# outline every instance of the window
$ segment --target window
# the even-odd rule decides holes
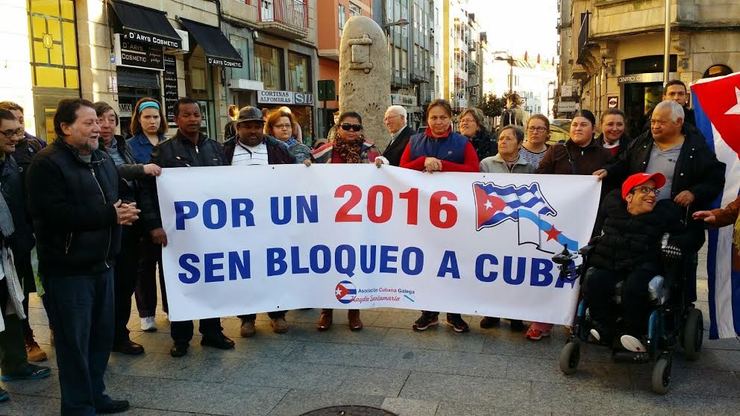
[[[408,72],[407,68],[408,60],[408,53],[406,50],[402,50],[401,53],[401,76],[404,80],[408,79]]]
[[[401,74],[400,73],[401,69],[400,64],[401,56],[400,52],[401,52],[400,48],[396,47],[394,49],[394,75],[396,78],[400,78]]]
[[[241,36],[235,35],[233,34],[229,36],[230,42],[239,53],[244,57],[249,56],[249,48],[247,39]],[[231,79],[250,79],[249,66],[245,60],[242,68],[231,68]]]
[[[273,21],[273,14],[274,10],[273,5],[273,0],[263,0],[261,1],[262,7],[260,12],[261,14],[261,20],[264,21]]]
[[[309,68],[310,60],[308,56],[302,55],[297,53],[289,52],[288,55],[288,64],[289,84],[288,89],[292,91],[303,92],[310,92]]]
[[[340,34],[345,24],[347,19],[344,5],[340,4],[338,6],[338,25],[340,32]]]
[[[349,12],[350,16],[360,16],[362,13],[361,8],[357,5],[351,2],[349,4]]]
[[[34,86],[40,87],[79,89],[79,71],[77,57],[74,5],[73,0],[57,0],[47,1],[30,0],[29,22],[32,50],[32,66]]]
[[[255,43],[254,47],[255,67],[255,77],[257,81],[262,81],[266,90],[282,90],[282,81],[281,77],[282,69],[282,50],[268,46]]]

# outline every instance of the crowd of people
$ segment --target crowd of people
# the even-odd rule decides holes
[[[0,335],[2,381],[48,378],[51,368],[31,363],[47,360],[46,353],[38,346],[28,321],[28,293],[38,292],[49,317],[58,366],[62,414],[77,415],[123,412],[129,403],[106,396],[103,378],[111,351],[131,355],[144,354],[144,347],[130,339],[128,325],[134,296],[143,332],[156,331],[157,275],[163,310],[168,312],[160,252],[168,242],[158,204],[156,179],[163,169],[197,166],[251,166],[303,163],[373,163],[381,169],[386,164],[442,176],[446,172],[473,172],[531,174],[597,175],[603,182],[601,207],[594,232],[596,244],[594,270],[584,293],[593,300],[594,338],[604,341],[620,334],[626,349],[639,350],[644,333],[646,279],[661,268],[657,259],[660,236],[667,231],[682,235],[682,245],[694,269],[686,285],[693,289],[687,301],[695,301],[696,254],[704,241],[704,225],[737,224],[738,200],[723,210],[707,210],[723,188],[724,168],[687,116],[685,84],[671,82],[663,101],[652,111],[648,129],[631,139],[625,130],[625,114],[616,108],[604,111],[598,124],[593,113],[583,109],[572,117],[569,141],[549,144],[549,119],[539,113],[490,133],[480,109],[466,109],[459,114],[459,132],[453,129],[454,112],[446,100],[436,99],[426,108],[426,130],[417,134],[408,126],[405,107],[389,106],[383,119],[391,140],[381,153],[364,133],[362,114],[348,110],[337,115],[331,135],[312,149],[302,143],[298,124],[288,109],[265,113],[256,107],[230,108],[231,121],[226,127],[227,139],[223,144],[201,133],[202,113],[195,99],[181,98],[174,107],[176,135],[165,138],[167,127],[162,105],[153,98],[143,98],[134,105],[130,139],[115,135],[119,117],[109,103],[74,99],[60,100],[54,119],[55,140],[48,144],[24,132],[23,109],[11,102],[0,103],[0,224],[2,256],[0,268],[0,303],[4,331]],[[221,349],[234,349],[234,342],[224,334],[219,317],[200,320],[201,345]],[[171,322],[172,357],[187,356],[194,329],[193,321]],[[534,342],[550,335],[552,324],[511,320],[511,328]],[[623,310],[614,311],[606,304],[616,281],[628,281]],[[438,311],[423,311],[411,327],[421,332],[439,324]],[[290,331],[285,311],[268,312],[273,332],[282,334]],[[446,322],[456,334],[470,331],[469,325],[459,313],[447,313]],[[240,316],[242,338],[256,335],[255,314]],[[316,329],[327,332],[333,325],[333,310],[322,309]],[[349,328],[355,332],[364,328],[359,310],[349,309]],[[626,314],[628,323],[621,334],[614,332],[612,316],[616,313]],[[501,318],[486,316],[478,324],[485,329],[499,325]],[[38,255],[38,275],[31,266],[34,246]],[[0,402],[10,396],[0,388]],[[684,95],[674,93],[682,84]]]

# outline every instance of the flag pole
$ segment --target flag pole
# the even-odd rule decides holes
[[[664,30],[665,34],[664,43],[663,80],[664,88],[669,79],[668,80],[670,69],[670,36],[671,32],[670,23],[670,6],[671,0],[665,0],[665,19]]]

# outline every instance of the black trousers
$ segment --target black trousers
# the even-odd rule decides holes
[[[23,339],[23,324],[26,320],[21,321],[16,314],[5,314],[6,308],[9,302],[9,294],[7,286],[7,278],[0,281],[0,312],[2,315],[5,327],[4,331],[0,333],[0,365],[3,375],[10,375],[18,372],[27,362],[27,356]]]
[[[24,337],[27,342],[33,339],[33,332],[29,322],[29,294],[36,291],[34,276],[31,259],[31,252],[20,252],[14,254],[14,260],[17,274],[22,285],[23,286],[24,298],[22,302],[24,312],[28,319],[21,321]]]
[[[658,272],[657,268],[646,266],[625,274],[602,269],[592,268],[588,269],[584,290],[585,299],[593,320],[610,327],[614,327],[614,322],[618,316],[623,316],[624,330],[628,334],[639,338],[646,335],[650,304],[648,288],[648,283]],[[621,300],[621,305],[615,305],[613,300],[616,284],[623,280]]]
[[[114,323],[114,279],[112,269],[100,274],[76,276],[42,276],[49,317],[54,329],[56,355],[61,393],[61,415],[95,415],[95,406],[111,401],[105,393],[104,374],[106,370],[113,341]]]
[[[157,301],[157,271],[159,275],[159,280],[162,296],[163,310],[167,312],[166,293],[164,287],[164,282],[161,258],[161,251],[162,247],[152,242],[148,232],[143,232],[139,245],[139,252],[137,276],[135,291],[136,303],[140,318],[155,316]]]
[[[114,271],[115,301],[115,321],[114,343],[118,344],[129,340],[129,331],[127,326],[131,313],[132,297],[136,285],[139,253],[139,247],[140,233],[137,228],[128,227],[123,227],[121,242],[121,250],[116,260],[116,266]]]

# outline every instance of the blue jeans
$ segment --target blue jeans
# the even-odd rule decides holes
[[[54,331],[55,343],[61,393],[61,415],[95,415],[95,405],[103,405],[111,399],[105,395],[104,376],[113,342],[114,330],[114,290],[113,269],[99,274],[65,277],[43,276],[43,283],[46,293],[49,318]]]

